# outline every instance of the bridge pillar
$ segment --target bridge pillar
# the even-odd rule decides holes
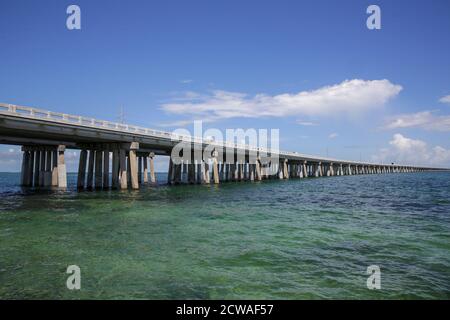
[[[120,163],[119,150],[116,148],[115,147],[112,153],[112,188],[116,189],[119,188],[119,171]]]
[[[194,184],[196,183],[195,178],[196,178],[195,167],[195,162],[194,151],[192,151],[191,154],[190,160],[188,166],[188,181],[190,184]]]
[[[249,163],[249,179],[250,181],[254,181],[255,179],[255,164],[251,163]]]
[[[129,153],[130,165],[131,184],[131,188],[135,190],[139,189],[138,173],[137,162],[137,157],[136,153],[139,148],[139,143],[134,142],[132,143],[131,144]]]
[[[243,180],[243,165],[241,160],[239,160],[237,165],[238,167],[238,179],[236,180],[241,181]]]
[[[209,163],[209,159],[205,159],[204,164],[204,173],[203,182],[206,184],[210,184],[210,172]]]
[[[308,177],[307,162],[308,161],[304,161],[303,164],[302,168],[303,170],[303,177],[306,178]]]
[[[27,183],[30,188],[33,184],[34,174],[34,167],[35,155],[35,151],[33,150],[29,150],[30,156],[28,164],[29,164],[28,171],[28,178]]]
[[[123,190],[128,188],[128,182],[127,163],[126,150],[121,148],[119,151],[119,172],[120,188]]]
[[[288,161],[287,159],[284,159],[283,164],[283,173],[284,179],[289,179]]]
[[[182,169],[181,178],[181,182],[183,183],[187,183],[188,179],[188,164],[187,160],[182,160],[181,169]]]
[[[249,174],[248,163],[245,161],[243,164],[243,177],[245,181],[249,180]]]
[[[44,186],[44,182],[45,164],[45,159],[46,153],[44,149],[41,149],[40,153],[40,157],[39,180],[39,186],[42,187]]]
[[[230,164],[226,162],[223,162],[224,172],[224,181],[228,182],[229,180],[230,182]]]
[[[173,183],[174,177],[174,165],[171,156],[169,156],[169,162],[168,171],[167,182],[169,185]]]
[[[256,180],[260,181],[262,180],[261,173],[261,164],[258,158],[255,163],[255,170],[256,176]]]
[[[233,165],[233,181],[239,181],[239,164],[236,160],[235,163]]]
[[[95,187],[96,189],[100,189],[102,188],[103,170],[102,172],[103,158],[103,152],[99,150],[96,150],[95,153]]]
[[[53,187],[57,187],[58,185],[58,151],[56,150],[52,150],[51,153],[52,162],[51,175],[51,186]]]
[[[220,180],[219,177],[218,158],[218,152],[215,150],[214,149],[212,156],[212,167],[213,165],[212,171],[214,184],[219,184]],[[242,178],[244,178],[243,172],[242,174]]]
[[[148,157],[149,156],[145,155],[141,158],[143,158],[143,182],[144,184],[148,184]]]
[[[57,161],[58,173],[58,187],[61,188],[67,188],[67,173],[65,161],[65,152],[66,146],[64,145],[59,145],[57,149],[58,157]]]
[[[196,165],[196,183],[201,185],[203,177],[202,168],[202,161],[200,160],[196,160],[197,164]]]
[[[277,165],[277,171],[278,177],[280,180],[284,179],[284,166],[283,162],[282,162]]]
[[[80,152],[80,156],[78,172],[77,183],[77,188],[79,189],[83,189],[85,184],[86,169],[87,161],[87,150],[81,150]]]
[[[26,186],[28,185],[29,169],[28,170],[29,167],[30,155],[28,151],[23,148],[22,147],[23,156],[22,160],[21,173],[21,177],[20,182],[21,186]]]
[[[92,149],[89,150],[88,164],[87,181],[86,186],[88,189],[92,189],[94,184],[93,185],[94,177],[94,173],[95,155],[95,151]]]
[[[46,160],[45,164],[44,181],[44,186],[47,187],[51,187],[52,183],[52,150],[48,150],[48,148],[45,152]]]
[[[137,161],[138,173],[138,184],[141,185],[143,180],[142,181],[143,171],[143,157],[137,155],[136,157]]]
[[[110,164],[110,154],[109,150],[105,150],[103,154],[103,189],[104,187],[106,189],[110,187],[109,177],[109,173],[110,169],[109,170]]]
[[[34,168],[34,187],[38,187],[39,185],[39,180],[40,162],[40,150],[37,150],[37,148],[34,152],[35,163]]]

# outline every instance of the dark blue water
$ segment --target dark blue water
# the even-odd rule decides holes
[[[450,173],[407,173],[399,174],[333,177],[283,181],[245,182],[224,183],[218,186],[147,186],[138,191],[104,191],[92,192],[30,191],[17,187],[19,174],[0,174],[0,298],[62,298],[75,299],[86,298],[217,299],[260,299],[350,298],[401,299],[420,298],[429,299],[450,299]],[[81,291],[71,291],[66,288],[66,267],[74,264],[81,268]],[[368,290],[366,268],[377,264],[381,270],[381,290]],[[69,183],[74,184],[75,175],[69,175]],[[165,175],[158,175],[160,182],[164,182]]]

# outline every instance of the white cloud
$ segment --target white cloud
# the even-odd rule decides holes
[[[185,80],[181,80],[180,83],[184,84],[188,84],[193,82],[193,80],[189,79],[183,79]]]
[[[317,126],[318,124],[314,122],[310,121],[297,120],[297,124],[303,126]]]
[[[450,103],[450,95],[449,95],[442,97],[439,101],[442,103]]]
[[[389,143],[389,147],[380,149],[378,155],[371,156],[374,162],[406,164],[413,165],[436,166],[450,167],[450,151],[440,146],[437,146],[430,148],[425,141],[408,138],[397,133]]]
[[[346,80],[339,84],[324,87],[310,91],[302,91],[294,94],[286,93],[275,95],[259,94],[252,96],[242,93],[223,91],[218,90],[209,95],[190,94],[190,96],[161,105],[163,110],[171,114],[192,115],[199,117],[209,116],[214,119],[220,119],[238,117],[248,117],[252,118],[265,117],[281,117],[295,115],[320,116],[327,116],[339,114],[352,114],[359,113],[382,106],[390,99],[396,96],[402,89],[401,85],[396,85],[387,80],[366,80],[355,79]]]
[[[450,131],[450,116],[438,116],[434,115],[432,111],[417,112],[419,113],[398,115],[390,118],[384,127],[384,128],[389,129],[405,128],[418,127],[429,130],[438,131]]]
[[[330,139],[333,139],[337,137],[338,135],[338,133],[331,133],[329,136]]]

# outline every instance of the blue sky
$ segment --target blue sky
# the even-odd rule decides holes
[[[0,101],[117,121],[120,109],[124,108],[126,122],[170,131],[181,126],[191,129],[190,120],[207,119],[206,128],[280,128],[280,149],[357,160],[389,161],[450,166],[450,104],[445,97],[450,95],[450,2],[445,0],[419,1],[366,1],[360,0],[328,1],[196,1],[45,1],[5,0],[0,3],[0,71]],[[20,169],[18,147],[0,146],[0,171],[12,171]],[[67,30],[66,25],[66,9],[71,3],[81,7],[81,30]],[[366,27],[367,7],[376,3],[381,9],[381,30],[370,30]]]

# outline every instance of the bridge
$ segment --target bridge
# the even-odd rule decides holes
[[[260,148],[247,145],[218,141],[207,141],[199,137],[187,136],[125,124],[9,104],[0,103],[0,144],[22,145],[21,185],[27,187],[67,187],[67,173],[65,161],[65,150],[70,149],[79,149],[80,154],[77,184],[78,189],[110,189],[138,189],[143,184],[156,182],[154,167],[154,155],[171,156],[173,149],[181,143],[190,147],[190,155],[183,155],[183,161],[174,161],[173,157],[169,157],[168,184],[191,183],[217,184],[230,181],[259,181],[267,179],[285,179],[366,174],[378,174],[435,171],[447,169],[406,165],[361,162],[335,159],[290,152]]]

